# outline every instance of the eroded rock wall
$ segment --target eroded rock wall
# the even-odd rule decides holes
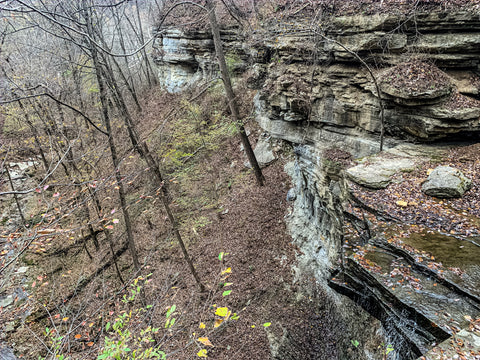
[[[246,78],[248,86],[257,91],[254,99],[255,117],[260,126],[273,136],[292,144],[296,161],[287,168],[295,186],[288,195],[293,204],[287,222],[294,241],[301,251],[297,271],[298,277],[313,275],[323,285],[341,259],[343,232],[343,207],[347,190],[343,173],[324,154],[326,149],[337,148],[359,158],[379,151],[382,125],[382,106],[384,111],[385,148],[391,148],[406,141],[429,142],[452,139],[456,136],[473,139],[480,136],[480,15],[461,12],[401,15],[352,16],[276,25],[246,33],[234,28],[224,29],[222,35],[227,53],[227,62],[232,73]],[[170,91],[175,92],[215,77],[217,73],[212,42],[208,31],[197,31],[189,34],[169,30],[156,42],[160,82]],[[354,313],[352,303],[327,289],[328,298],[344,316],[344,324],[356,322],[348,316]],[[355,358],[376,358],[365,350]],[[370,328],[380,329],[378,321]],[[278,358],[287,358],[283,351]]]
[[[381,103],[384,109],[385,148],[392,147],[404,141],[428,142],[450,138],[454,135],[480,137],[480,15],[468,12],[413,13],[409,15],[400,14],[338,17],[313,20],[307,19],[293,23],[279,23],[248,31],[233,27],[223,29],[221,34],[225,45],[227,63],[232,74],[245,76],[249,86],[257,91],[254,102],[256,119],[260,126],[275,137],[286,140],[296,146],[298,177],[305,184],[297,184],[304,209],[301,217],[318,217],[325,205],[324,196],[330,196],[319,185],[322,171],[322,149],[334,147],[350,152],[355,158],[378,152],[382,125]],[[162,31],[155,44],[160,81],[170,91],[175,92],[218,76],[210,30],[183,31],[177,29]],[[328,244],[327,258],[337,250]],[[315,236],[309,236],[310,240],[305,242],[315,247]],[[320,223],[308,221],[315,229],[324,225]],[[380,89],[381,102],[374,81]]]

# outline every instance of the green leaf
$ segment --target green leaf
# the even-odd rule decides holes
[[[222,294],[222,296],[227,296],[233,291],[231,290],[226,290],[228,291],[224,291]]]
[[[271,324],[270,322],[267,322],[263,324],[264,327],[268,327],[272,325]]]
[[[222,261],[224,256],[224,252],[220,252],[218,256],[218,258],[221,262]]]
[[[106,326],[106,331],[108,331],[111,325],[111,324],[109,321]]]
[[[166,316],[168,318],[172,315],[176,308],[176,305],[172,305],[167,311]]]
[[[359,345],[359,342],[356,340],[351,340],[352,345],[356,347],[360,346]]]

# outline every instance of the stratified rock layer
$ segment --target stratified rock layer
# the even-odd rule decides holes
[[[249,68],[248,86],[259,90],[255,102],[257,120],[264,129],[275,136],[296,143],[307,143],[325,147],[334,143],[357,156],[363,156],[378,151],[381,126],[381,108],[373,76],[378,84],[382,94],[387,147],[395,145],[399,139],[422,141],[433,141],[459,134],[480,132],[479,70],[480,58],[480,18],[476,13],[417,13],[414,19],[401,14],[338,17],[324,20],[321,28],[317,28],[308,21],[273,25],[242,35],[239,29],[229,28],[222,31],[228,67],[237,76]],[[155,46],[158,50],[155,59],[158,66],[161,83],[171,92],[179,91],[199,81],[208,80],[216,76],[217,71],[210,31],[195,31],[167,30],[157,40]],[[326,28],[325,37],[315,35]]]

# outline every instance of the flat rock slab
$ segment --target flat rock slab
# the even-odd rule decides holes
[[[20,274],[25,273],[28,271],[28,267],[24,266],[23,267],[19,267],[16,271],[16,274]]]
[[[389,158],[375,157],[370,160],[373,162],[368,162],[356,166],[347,170],[347,174],[352,181],[367,188],[376,189],[382,189],[387,187],[396,173],[400,172],[413,171],[415,167],[415,161],[409,158]]]
[[[6,295],[8,296],[0,297],[0,308],[4,308],[13,304],[14,300],[14,299],[13,295]]]

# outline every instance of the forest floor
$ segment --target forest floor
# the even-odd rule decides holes
[[[287,192],[291,185],[284,168],[285,163],[292,160],[288,147],[277,154],[280,158],[264,169],[266,186],[258,187],[252,172],[244,166],[245,159],[237,137],[225,136],[213,151],[199,152],[183,163],[181,169],[169,180],[172,197],[172,207],[181,224],[180,229],[197,270],[208,291],[200,294],[170,228],[164,211],[152,195],[150,177],[135,154],[126,158],[124,171],[134,174],[127,184],[131,210],[135,220],[135,236],[143,268],[142,275],[152,274],[144,285],[145,303],[153,305],[150,310],[133,318],[129,326],[132,332],[149,325],[162,328],[153,340],[174,360],[198,358],[204,348],[211,359],[269,359],[276,341],[287,333],[293,345],[289,352],[299,359],[336,359],[344,351],[347,328],[312,278],[294,279],[293,269],[298,253],[287,231],[284,217],[288,212]],[[135,282],[129,254],[122,255],[118,265],[127,282],[126,287],[119,281],[112,265],[100,274],[70,301],[61,300],[69,293],[74,293],[81,280],[89,276],[111,256],[105,242],[97,252],[88,241],[92,260],[75,239],[80,235],[71,233],[67,236],[52,237],[48,243],[40,241],[34,244],[15,269],[28,265],[27,274],[13,274],[11,288],[20,286],[29,296],[27,301],[20,299],[12,306],[0,310],[1,324],[11,324],[15,329],[6,333],[3,340],[11,344],[21,358],[36,359],[54,348],[53,338],[44,334],[46,328],[55,329],[56,336],[62,336],[60,351],[74,359],[95,359],[107,333],[106,324],[115,321],[121,315],[144,307],[138,299],[126,305],[119,300],[129,294],[130,282]],[[441,200],[426,197],[420,190],[420,184],[426,178],[428,170],[440,164],[439,160],[424,163],[414,172],[398,174],[398,179],[384,190],[370,191],[356,186],[356,194],[364,202],[408,222],[420,224],[457,236],[478,236],[478,226],[448,209],[464,210],[478,220],[480,172],[479,165],[480,144],[452,149],[441,158],[441,163],[457,167],[474,180],[472,189],[461,199]],[[51,203],[52,219],[65,214],[67,194],[53,186],[55,190],[33,195]],[[152,127],[160,109],[175,100],[154,98],[145,108],[143,116],[151,119],[142,124],[147,130]],[[103,231],[104,225],[118,226],[110,186],[102,199],[109,222],[101,222],[99,230]],[[175,326],[165,328],[166,316],[174,307]],[[57,223],[65,228],[75,229],[74,216]],[[260,129],[249,122],[252,142],[260,135]],[[228,314],[220,316],[217,311],[225,308]],[[35,320],[40,313],[47,314],[45,319]],[[123,239],[120,226],[117,239]],[[411,226],[411,232],[420,228]]]
[[[283,168],[290,156],[286,153],[264,170],[266,186],[258,187],[252,172],[244,166],[245,159],[237,137],[226,137],[220,145],[220,151],[197,156],[186,166],[188,174],[171,179],[173,201],[172,206],[181,223],[181,230],[202,282],[207,286],[207,292],[199,293],[169,226],[164,212],[151,197],[142,195],[140,185],[148,184],[148,176],[129,183],[132,199],[141,198],[131,205],[136,218],[135,233],[140,257],[144,264],[142,275],[152,274],[144,285],[145,303],[154,305],[147,313],[131,319],[131,330],[139,331],[142,325],[160,326],[161,332],[153,338],[172,359],[196,359],[204,347],[210,359],[270,359],[271,345],[287,331],[295,341],[294,353],[300,358],[308,358],[313,351],[319,360],[337,358],[337,341],[344,328],[337,320],[328,303],[319,303],[299,290],[316,288],[314,279],[304,279],[294,284],[292,266],[295,262],[296,251],[286,230],[284,217],[288,209],[286,195],[291,183]],[[94,258],[90,260],[83,248],[73,238],[59,236],[46,243],[40,242],[24,255],[16,268],[28,265],[27,273],[13,274],[10,285],[2,290],[21,287],[28,295],[28,299],[15,299],[15,305],[0,310],[2,322],[16,328],[6,333],[3,340],[12,345],[19,358],[34,359],[51,351],[65,354],[73,359],[94,359],[105,335],[107,322],[113,323],[123,313],[143,307],[137,300],[125,305],[119,301],[123,294],[128,295],[130,287],[119,282],[112,265],[102,272],[80,292],[76,293],[79,283],[103,263],[110,255],[107,247],[94,252],[92,243],[86,244]],[[119,259],[119,266],[126,280],[133,281],[128,254]],[[164,329],[167,311],[174,306],[175,326]],[[63,196],[52,192],[36,196],[60,202]],[[216,309],[227,307],[228,316],[216,316]],[[251,124],[253,142],[260,130]],[[62,207],[56,203],[57,217],[62,214]],[[138,161],[132,158],[130,167],[138,167]],[[66,293],[77,294],[70,300],[65,300]],[[45,329],[55,330],[48,337]],[[73,217],[68,226],[74,228]]]

